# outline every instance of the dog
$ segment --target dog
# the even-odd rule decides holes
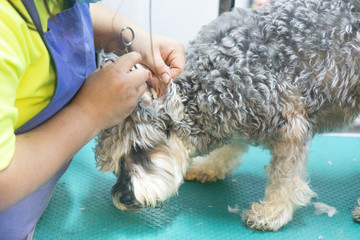
[[[337,130],[351,124],[360,113],[360,0],[274,0],[256,9],[236,9],[221,15],[208,24],[202,27],[197,36],[186,48],[186,70],[170,84],[165,95],[159,98],[141,101],[127,119],[99,134],[95,151],[97,163],[101,170],[115,173],[118,179],[111,192],[114,205],[121,210],[161,206],[168,198],[176,194],[184,179],[204,182],[222,179],[240,165],[242,153],[246,152],[249,145],[261,146],[271,151],[272,159],[266,169],[268,181],[264,199],[254,203],[246,213],[246,224],[251,229],[266,231],[276,231],[290,221],[295,210],[308,204],[317,195],[310,189],[306,168],[310,143],[315,134]],[[360,205],[353,212],[354,219],[360,222]]]

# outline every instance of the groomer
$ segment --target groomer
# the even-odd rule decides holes
[[[53,189],[58,180],[66,170],[73,156],[103,129],[110,127],[126,118],[134,108],[147,87],[146,81],[150,82],[156,89],[178,75],[184,69],[184,48],[180,43],[157,35],[153,35],[153,52],[151,48],[149,33],[127,18],[111,11],[100,2],[90,4],[78,1],[56,0],[1,0],[0,5],[0,239],[31,239],[37,222],[47,206]],[[114,62],[107,62],[102,69],[96,71],[95,58],[95,50],[103,48],[107,51],[118,51],[123,47],[119,37],[121,29],[128,26],[132,28],[136,36],[130,53],[124,55]],[[141,68],[129,71],[137,62],[146,65],[149,70]]]

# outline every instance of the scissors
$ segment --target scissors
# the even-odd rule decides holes
[[[120,38],[124,47],[125,52],[128,53],[133,42],[135,37],[135,34],[132,28],[128,26],[127,26],[123,28],[122,29],[120,32]],[[102,61],[100,65],[100,68],[103,68],[104,64],[109,61],[115,62],[115,61],[118,57],[114,54],[110,55],[112,56],[105,56]],[[123,34],[126,31],[130,31],[131,35],[131,37],[129,41],[126,41]],[[137,67],[135,64],[131,71],[138,68]]]
[[[129,53],[129,50],[134,40],[135,36],[135,34],[132,28],[128,26],[123,28],[122,29],[120,32],[120,38],[125,48],[125,52],[128,53]],[[131,36],[131,37],[129,41],[126,41],[124,38],[124,37],[123,33],[128,30],[129,32],[130,30]],[[135,69],[137,69],[137,67],[135,64],[132,69],[131,70],[131,71]]]
[[[135,34],[132,28],[128,26],[126,27],[124,27],[120,32],[120,38],[125,48],[125,52],[128,53],[129,53],[129,50],[134,40],[135,36]],[[153,98],[157,98],[157,94],[155,90],[151,86],[147,80],[146,83],[149,89],[153,96]],[[131,37],[129,41],[126,41],[124,38],[123,33],[128,30],[131,33]],[[132,71],[138,68],[136,63],[131,69],[130,71]],[[144,67],[140,64],[139,65],[140,67]]]
[[[120,38],[125,48],[125,52],[128,53],[131,46],[134,40],[135,36],[133,29],[130,27],[129,26],[122,28],[122,30],[120,32]],[[124,35],[123,35],[125,31],[128,31],[126,30],[130,31],[131,35],[131,37],[129,41],[127,41],[124,39]]]

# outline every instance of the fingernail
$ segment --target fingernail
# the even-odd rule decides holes
[[[169,83],[170,79],[171,79],[169,75],[170,74],[164,73],[162,76],[162,81],[166,83]]]

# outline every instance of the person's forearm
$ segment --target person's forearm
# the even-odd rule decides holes
[[[130,27],[134,30],[135,34],[135,41],[140,39],[144,37],[144,34],[150,34],[140,26],[128,18],[122,15],[118,14],[105,6],[101,2],[90,4],[90,11],[93,24],[95,47],[98,50],[103,49],[107,52],[117,52],[118,50],[123,48],[120,38],[120,34],[121,30],[125,27]],[[127,41],[131,38],[130,31],[124,32],[124,36]]]
[[[73,104],[66,107],[52,118],[40,126],[26,133],[16,136],[15,154],[9,166],[0,172],[0,212],[17,202],[34,191],[48,180],[68,161],[89,141],[99,132],[96,126],[86,114],[76,105]]]

